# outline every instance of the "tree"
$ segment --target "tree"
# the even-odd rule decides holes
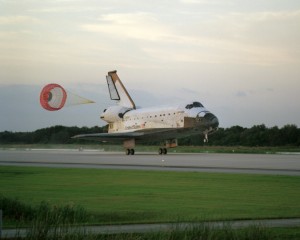
[[[281,129],[276,126],[268,128],[263,124],[259,125],[255,125],[250,128],[244,128],[240,126],[235,126],[228,128],[219,128],[219,130],[213,134],[209,136],[209,142],[204,145],[234,146],[283,146],[287,145],[292,146],[300,146],[300,130],[297,126],[292,124],[286,125]],[[0,132],[0,144],[45,144],[49,143],[56,144],[67,144],[76,143],[85,144],[96,143],[93,141],[89,141],[76,139],[72,139],[71,137],[79,134],[90,133],[98,133],[107,132],[108,126],[81,127],[81,128],[75,126],[69,127],[59,125],[41,129],[32,132],[10,132],[8,131]],[[186,137],[178,140],[179,145],[187,145],[202,146],[204,137],[202,134]],[[159,142],[153,139],[146,143],[149,144],[159,144]]]

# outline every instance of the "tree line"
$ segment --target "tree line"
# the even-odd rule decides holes
[[[283,126],[282,128],[277,127],[277,126],[269,128],[263,124],[261,125],[255,125],[250,128],[246,128],[239,126],[235,126],[228,128],[219,128],[219,130],[213,134],[209,136],[209,143],[203,143],[203,136],[201,135],[192,136],[184,138],[178,140],[180,145],[188,145],[199,146],[203,145],[220,146],[293,146],[300,146],[300,130],[297,126],[292,124]],[[107,126],[100,127],[96,126],[92,127],[68,127],[60,125],[41,129],[31,132],[14,132],[8,131],[0,132],[0,144],[72,144],[76,143],[85,144],[90,144],[96,142],[76,139],[72,139],[71,137],[78,134],[91,133],[100,133],[107,132]],[[160,144],[153,141],[149,144]]]
[[[82,143],[86,143],[82,140],[76,139],[72,139],[71,137],[79,134],[90,133],[98,133],[107,132],[107,126],[101,127],[96,126],[92,127],[76,127],[78,126],[69,127],[59,125],[40,129],[32,132],[14,132],[8,131],[0,132],[0,144],[65,144]]]
[[[292,124],[286,125],[281,128],[276,126],[269,128],[263,124],[261,125],[255,125],[250,128],[246,128],[239,126],[233,126],[229,128],[219,128],[219,130],[213,134],[209,136],[209,141],[206,145],[219,146],[251,146],[249,147],[260,146],[262,147],[267,146],[300,146],[300,130],[297,126]],[[204,145],[200,143],[200,139],[204,140],[202,136],[196,136],[180,140],[181,145]]]

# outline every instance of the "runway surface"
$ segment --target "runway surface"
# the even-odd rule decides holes
[[[153,153],[142,153],[137,152],[136,155],[131,155],[127,156],[123,153],[119,152],[108,153],[95,150],[83,150],[85,151],[62,149],[45,150],[39,149],[20,150],[10,149],[8,150],[0,150],[0,165],[21,166],[35,166],[69,168],[96,168],[119,169],[154,170],[171,171],[188,171],[211,172],[234,173],[264,174],[289,175],[300,176],[300,154],[220,154],[210,153],[188,154],[173,153],[166,155],[160,155]]]

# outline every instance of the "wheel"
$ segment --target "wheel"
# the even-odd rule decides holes
[[[135,154],[135,150],[133,149],[126,149],[126,153],[125,151],[126,155],[134,155]]]
[[[160,156],[161,155],[163,154],[163,149],[161,148],[160,147],[158,152]]]
[[[135,150],[134,149],[130,149],[130,154],[133,155],[135,154]]]
[[[167,153],[167,148],[163,148],[162,151],[163,149],[163,154],[166,155]]]

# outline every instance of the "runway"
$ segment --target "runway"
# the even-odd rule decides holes
[[[289,175],[300,176],[300,154],[227,154],[205,153],[189,154],[173,153],[166,155],[159,155],[155,153],[150,153],[138,152],[134,155],[127,156],[122,152],[103,152],[95,150],[85,150],[81,151],[77,150],[61,149],[43,149],[33,149],[21,150],[10,149],[6,150],[0,150],[0,165],[21,166],[35,166],[65,168],[92,168],[115,169],[155,170],[164,171],[186,171],[236,173],[261,174]]]

